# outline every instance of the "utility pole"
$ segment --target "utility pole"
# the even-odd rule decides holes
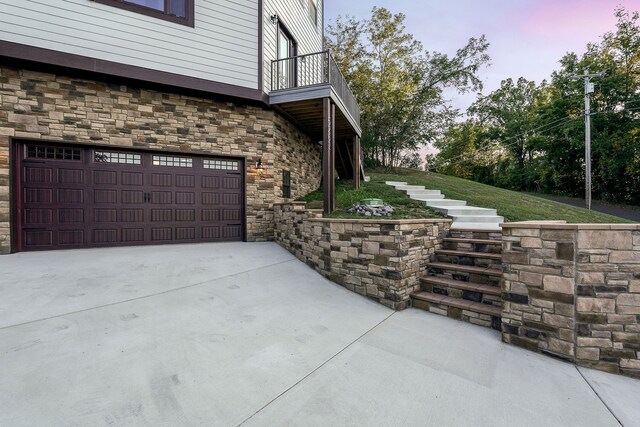
[[[601,77],[605,74],[603,72],[590,74],[586,68],[582,76],[575,75],[571,76],[571,80],[577,80],[582,77],[584,81],[585,109],[585,207],[589,210],[591,210],[591,190],[592,186],[591,159],[591,138],[590,107],[590,94],[594,92],[594,85],[590,80],[595,77]]]

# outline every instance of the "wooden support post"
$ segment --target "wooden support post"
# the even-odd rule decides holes
[[[335,128],[335,107],[329,98],[323,98],[323,180],[324,202],[324,213],[331,213],[335,208]]]
[[[361,167],[360,138],[358,135],[354,135],[353,140],[353,184],[355,189],[359,189],[361,184],[360,179],[361,181]]]

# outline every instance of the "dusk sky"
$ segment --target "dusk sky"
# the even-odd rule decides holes
[[[481,75],[485,84],[485,94],[499,87],[501,80],[510,77],[516,79],[521,76],[537,82],[549,78],[551,72],[559,67],[558,60],[567,52],[584,53],[587,42],[597,42],[602,34],[615,28],[616,19],[613,15],[615,5],[621,5],[631,11],[640,10],[640,0],[446,0],[429,0],[425,1],[407,0],[361,0],[345,1],[331,0],[326,2],[327,25],[339,15],[350,15],[360,19],[369,17],[373,6],[384,7],[395,13],[405,13],[407,30],[423,43],[426,50],[438,51],[452,55],[459,48],[464,46],[469,37],[475,37],[485,34],[491,45],[489,51],[492,65],[482,70]],[[451,94],[455,106],[465,109],[475,99],[475,95],[459,96]]]

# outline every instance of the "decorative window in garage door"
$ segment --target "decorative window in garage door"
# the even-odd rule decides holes
[[[229,170],[236,171],[238,170],[238,162],[236,161],[212,160],[206,159],[203,162],[203,167],[206,169]]]
[[[73,148],[65,148],[42,146],[27,145],[27,150],[26,157],[29,158],[51,159],[62,160],[81,160],[81,150]]]
[[[153,165],[158,166],[163,166],[178,167],[189,168],[193,167],[193,159],[191,158],[172,156],[168,156],[154,155],[152,158]]]
[[[112,163],[124,164],[141,165],[141,155],[137,154],[123,153],[115,152],[99,151],[95,151],[94,156],[95,162]]]

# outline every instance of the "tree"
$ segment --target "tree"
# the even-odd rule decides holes
[[[339,17],[328,29],[327,46],[332,49],[337,62],[358,99],[361,109],[361,122],[363,129],[362,147],[366,162],[386,166],[396,165],[407,152],[415,151],[419,146],[434,141],[452,122],[459,112],[452,108],[443,95],[445,89],[452,88],[461,92],[481,90],[482,83],[477,74],[481,67],[489,62],[486,52],[488,44],[484,36],[477,39],[473,38],[452,57],[436,52],[423,51],[423,45],[406,32],[403,13],[393,14],[385,8],[373,7],[370,19],[361,21],[348,17]]]

